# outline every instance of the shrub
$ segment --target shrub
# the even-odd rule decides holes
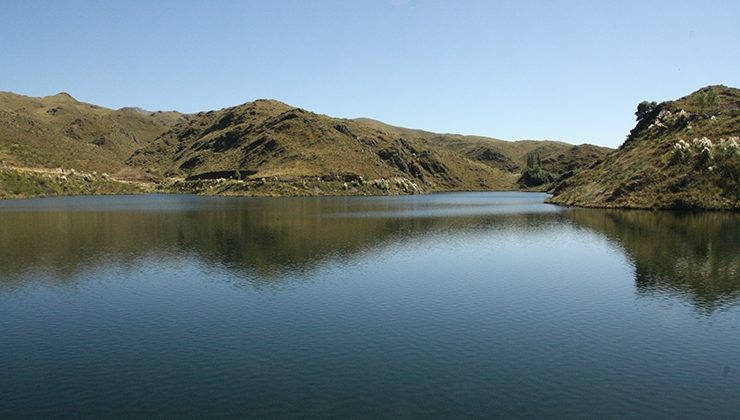
[[[658,104],[654,101],[643,101],[637,106],[637,110],[635,113],[637,121],[641,121],[646,117],[654,112],[657,108]]]
[[[718,96],[715,90],[710,88],[703,92],[697,95],[695,100],[695,104],[701,114],[705,114],[711,109],[717,106],[718,102]]]
[[[673,151],[672,162],[677,163],[686,160],[690,155],[690,144],[681,139],[675,143],[673,147]]]

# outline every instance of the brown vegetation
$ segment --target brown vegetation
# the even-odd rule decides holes
[[[272,193],[279,194],[371,194],[466,190],[489,190],[516,189],[528,152],[542,150],[552,171],[558,175],[582,164],[591,164],[609,149],[592,146],[572,146],[561,142],[543,141],[510,142],[480,137],[440,134],[391,126],[369,119],[339,119],[313,113],[274,100],[259,100],[238,106],[194,115],[189,121],[179,124],[149,145],[137,151],[127,163],[167,177],[195,178],[204,173],[250,173],[248,179],[239,179],[243,185],[227,185],[228,192],[253,194],[266,183],[273,183]],[[366,183],[348,186],[341,183],[334,185],[305,186],[312,178],[353,177]]]
[[[260,100],[229,108],[189,115],[172,112],[151,112],[136,108],[109,109],[80,102],[65,93],[42,98],[35,98],[0,92],[0,163],[16,177],[37,176],[44,170],[107,173],[106,181],[140,184],[144,189],[211,194],[280,195],[352,195],[407,194],[440,191],[471,190],[508,190],[526,187],[543,189],[547,186],[519,183],[529,155],[537,152],[543,169],[556,179],[581,166],[591,164],[604,156],[609,149],[588,145],[576,146],[554,141],[506,141],[482,137],[441,134],[396,127],[368,119],[339,119],[317,114],[273,100]],[[0,195],[14,197],[76,193],[69,188],[40,188],[29,178],[26,187],[9,187],[8,177],[0,187]],[[79,193],[97,193],[86,185]]]
[[[113,110],[77,101],[66,93],[40,98],[34,98],[0,91],[0,162],[13,166],[26,167],[60,168],[113,173],[125,165],[123,161],[131,155],[133,151],[144,146],[169,129],[166,121],[175,122],[179,120],[168,115],[169,120],[158,114],[126,108],[119,110]]]
[[[665,208],[740,209],[740,124],[740,90],[723,86],[709,86],[678,100],[658,104],[642,102],[637,110],[638,122],[622,146],[599,163],[579,171],[561,182],[554,190],[553,203],[586,207]]]

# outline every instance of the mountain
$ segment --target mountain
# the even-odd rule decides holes
[[[37,99],[3,91],[0,95],[0,197],[16,197],[69,194],[126,193],[157,188],[161,191],[254,195],[392,194],[463,190],[509,190],[523,188],[545,189],[552,181],[603,158],[611,149],[588,145],[573,146],[563,142],[526,140],[512,142],[490,138],[437,133],[391,126],[371,119],[340,119],[314,113],[273,100],[258,100],[229,108],[187,115],[172,111],[152,111],[131,107],[114,110],[78,101],[65,92]]]
[[[374,126],[383,130],[394,132],[401,136],[425,139],[436,147],[442,147],[464,155],[472,160],[479,161],[489,166],[509,172],[520,172],[526,170],[528,157],[533,154],[540,156],[542,169],[559,176],[580,167],[590,164],[603,157],[613,149],[589,144],[573,145],[564,142],[548,140],[528,140],[510,141],[478,136],[469,136],[453,134],[440,134],[391,126],[375,120],[361,118],[356,120]]]
[[[601,161],[564,179],[554,188],[551,203],[588,207],[639,208],[671,208],[740,209],[740,90],[719,85],[706,87],[678,100],[660,103],[645,101],[638,106],[637,124],[621,147]]]
[[[71,168],[83,171],[93,171],[113,173],[125,166],[124,162],[134,151],[146,145],[168,130],[170,126],[187,118],[179,113],[151,113],[131,108],[114,110],[78,101],[65,92],[41,98],[28,97],[7,92],[0,92],[0,162],[17,167]]]
[[[269,192],[275,194],[368,193],[416,192],[470,190],[515,189],[530,153],[537,153],[543,157],[542,161],[557,177],[581,164],[589,164],[604,156],[609,149],[592,146],[573,146],[562,142],[542,141],[511,142],[480,137],[430,133],[425,131],[395,127],[370,119],[340,119],[314,113],[273,100],[255,100],[238,106],[192,115],[190,119],[177,125],[150,144],[136,151],[126,163],[166,177],[178,177],[194,180],[213,178],[244,178],[258,180],[259,184],[230,184],[215,189],[215,193],[260,193],[251,187],[268,183],[274,187]],[[374,187],[369,187],[364,181],[372,181]]]

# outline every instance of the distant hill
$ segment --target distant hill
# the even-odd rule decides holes
[[[370,119],[363,118],[355,120],[388,131],[395,132],[399,135],[415,138],[422,138],[437,147],[442,147],[464,155],[472,160],[479,161],[489,166],[509,172],[519,173],[527,169],[527,157],[533,153],[540,157],[543,169],[555,175],[560,176],[570,171],[594,163],[613,150],[609,148],[587,144],[574,145],[559,141],[545,140],[527,140],[509,141],[487,137],[451,134],[440,134],[417,130],[395,127]]]
[[[40,98],[29,97],[7,92],[0,92],[0,161],[7,165],[26,167],[62,168],[113,173],[125,166],[124,162],[135,150],[145,146],[169,129],[173,125],[186,119],[185,115],[173,112],[149,112],[131,108],[114,110],[81,102],[66,93]]]
[[[233,107],[192,115],[190,119],[177,125],[150,144],[135,152],[127,164],[166,176],[197,178],[202,174],[243,175],[258,179],[296,181],[308,178],[321,178],[327,180],[400,180],[414,184],[424,191],[515,189],[527,162],[527,155],[534,152],[540,154],[542,163],[556,177],[581,165],[590,164],[604,156],[609,149],[592,146],[573,146],[562,142],[542,141],[511,142],[480,137],[430,133],[425,131],[395,127],[370,119],[340,119],[314,113],[273,100],[258,100]]]
[[[588,145],[574,146],[562,142],[525,140],[512,142],[490,138],[437,133],[391,126],[371,119],[340,119],[314,113],[273,100],[259,100],[224,109],[187,115],[172,111],[152,111],[131,107],[114,110],[78,101],[66,92],[38,99],[2,91],[0,101],[0,197],[20,197],[42,195],[112,193],[150,190],[155,187],[162,191],[220,194],[275,195],[388,194],[462,190],[509,190],[521,188],[545,190],[551,182],[604,157],[611,149]]]
[[[740,90],[724,86],[708,86],[677,100],[658,104],[645,101],[638,106],[637,124],[621,147],[593,166],[579,171],[557,184],[551,203],[589,207],[740,209]]]

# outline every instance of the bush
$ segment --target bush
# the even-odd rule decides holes
[[[716,91],[710,88],[703,92],[697,95],[695,100],[695,104],[701,114],[706,114],[708,111],[717,106],[719,98]]]
[[[654,101],[643,101],[637,106],[637,110],[635,113],[637,121],[641,121],[646,117],[654,112],[657,108],[658,104]]]

